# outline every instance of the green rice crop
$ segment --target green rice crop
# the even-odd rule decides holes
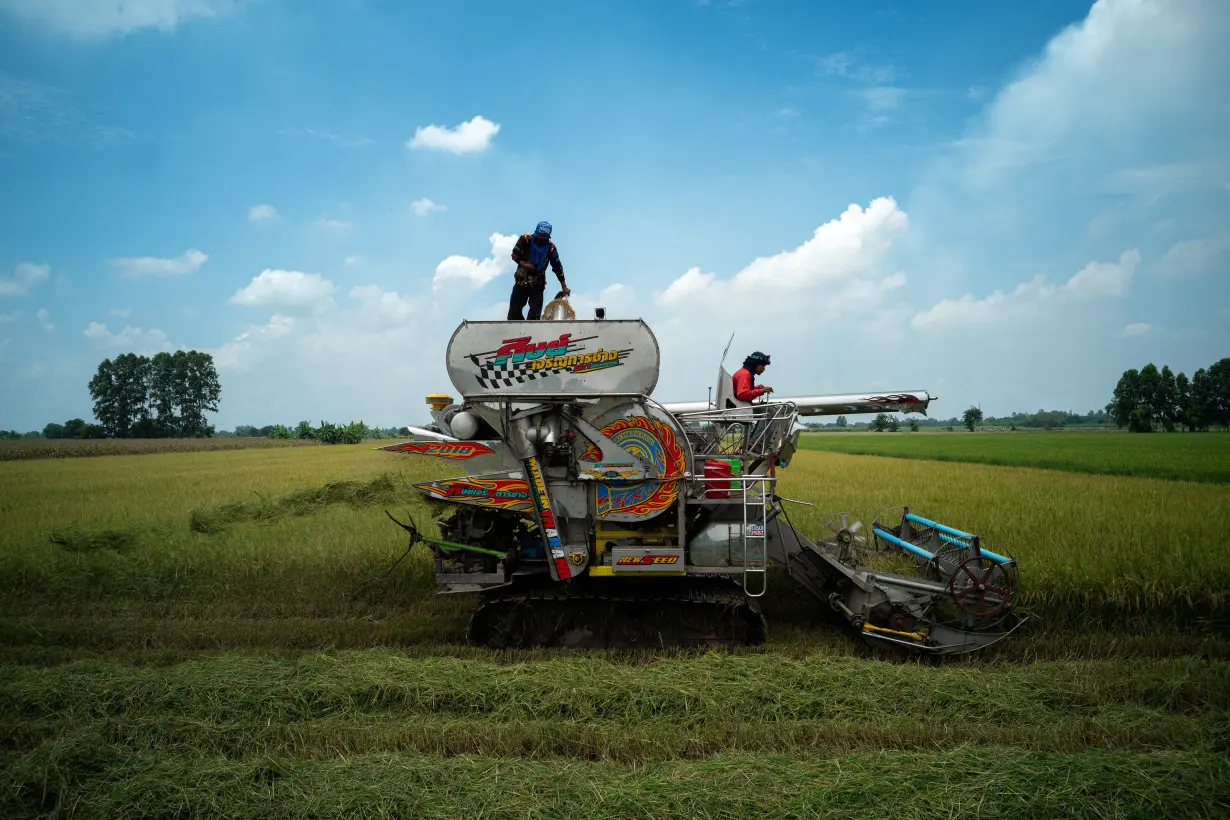
[[[457,470],[358,445],[0,462],[0,816],[465,816],[1218,817],[1230,810],[1230,647],[1222,539],[1230,523],[1230,488],[1225,485],[815,452],[801,452],[781,475],[780,495],[817,505],[787,507],[794,524],[813,536],[836,511],[851,511],[867,522],[909,503],[917,512],[974,532],[1021,561],[1023,605],[1039,617],[1028,631],[972,659],[939,665],[876,658],[821,605],[776,572],[763,603],[771,627],[768,645],[732,652],[489,652],[463,643],[474,596],[435,596],[430,556],[421,545],[390,572],[405,549],[405,535],[384,516],[387,509],[430,526],[431,513],[409,484]]]
[[[923,434],[905,433],[806,433],[801,437],[800,448],[846,453],[1000,465],[1027,466],[1084,473],[1146,477],[1230,484],[1230,434],[1218,433],[1147,434],[1067,432],[966,432]]]

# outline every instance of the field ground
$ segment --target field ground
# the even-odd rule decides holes
[[[314,446],[317,442],[310,440],[280,439],[249,437],[225,437],[221,438],[149,439],[39,439],[0,440],[0,461],[35,459],[85,457],[110,455],[213,451],[274,447]]]
[[[405,542],[383,509],[431,520],[406,483],[450,470],[375,450],[365,445],[12,462],[0,465],[0,772],[0,815],[463,816],[1219,817],[1230,811],[1230,582],[1224,545],[1230,525],[1230,487],[1220,484],[803,451],[784,474],[780,494],[818,505],[789,507],[795,525],[812,534],[827,516],[846,509],[867,520],[899,503],[978,534],[1020,560],[1027,608],[1037,616],[1026,634],[972,659],[935,666],[877,659],[783,577],[770,580],[768,645],[731,653],[489,652],[463,645],[472,597],[433,595],[430,565],[420,547],[387,577]],[[1137,437],[1179,442],[1195,436]]]
[[[1230,484],[1230,434],[1217,432],[1138,434],[1111,432],[962,432],[939,432],[923,436],[915,433],[840,433],[814,432],[801,435],[801,448],[844,453],[1013,466],[1033,467],[1096,474],[1159,478]]]

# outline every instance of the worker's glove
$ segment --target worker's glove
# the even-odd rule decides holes
[[[566,297],[570,295],[571,291],[565,284],[561,284],[561,289],[560,294],[562,297]]]

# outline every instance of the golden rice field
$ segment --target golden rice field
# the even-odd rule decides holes
[[[1230,813],[1230,583],[1224,534],[1230,530],[1230,485],[823,452],[801,452],[783,476],[779,494],[817,505],[788,507],[794,524],[812,534],[829,514],[848,510],[868,521],[898,504],[978,534],[1020,560],[1030,632],[976,658],[937,666],[876,659],[783,576],[770,581],[768,645],[732,653],[485,652],[462,643],[472,599],[433,595],[428,557],[418,551],[386,576],[405,543],[383,510],[428,515],[406,483],[447,469],[374,450],[371,444],[15,461],[0,463],[0,816],[369,816],[1214,817]]]

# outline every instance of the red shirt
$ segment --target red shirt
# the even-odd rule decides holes
[[[753,375],[746,367],[738,370],[733,377],[733,388],[736,399],[743,402],[751,402],[755,399],[765,394],[766,390],[763,386],[753,386]]]

